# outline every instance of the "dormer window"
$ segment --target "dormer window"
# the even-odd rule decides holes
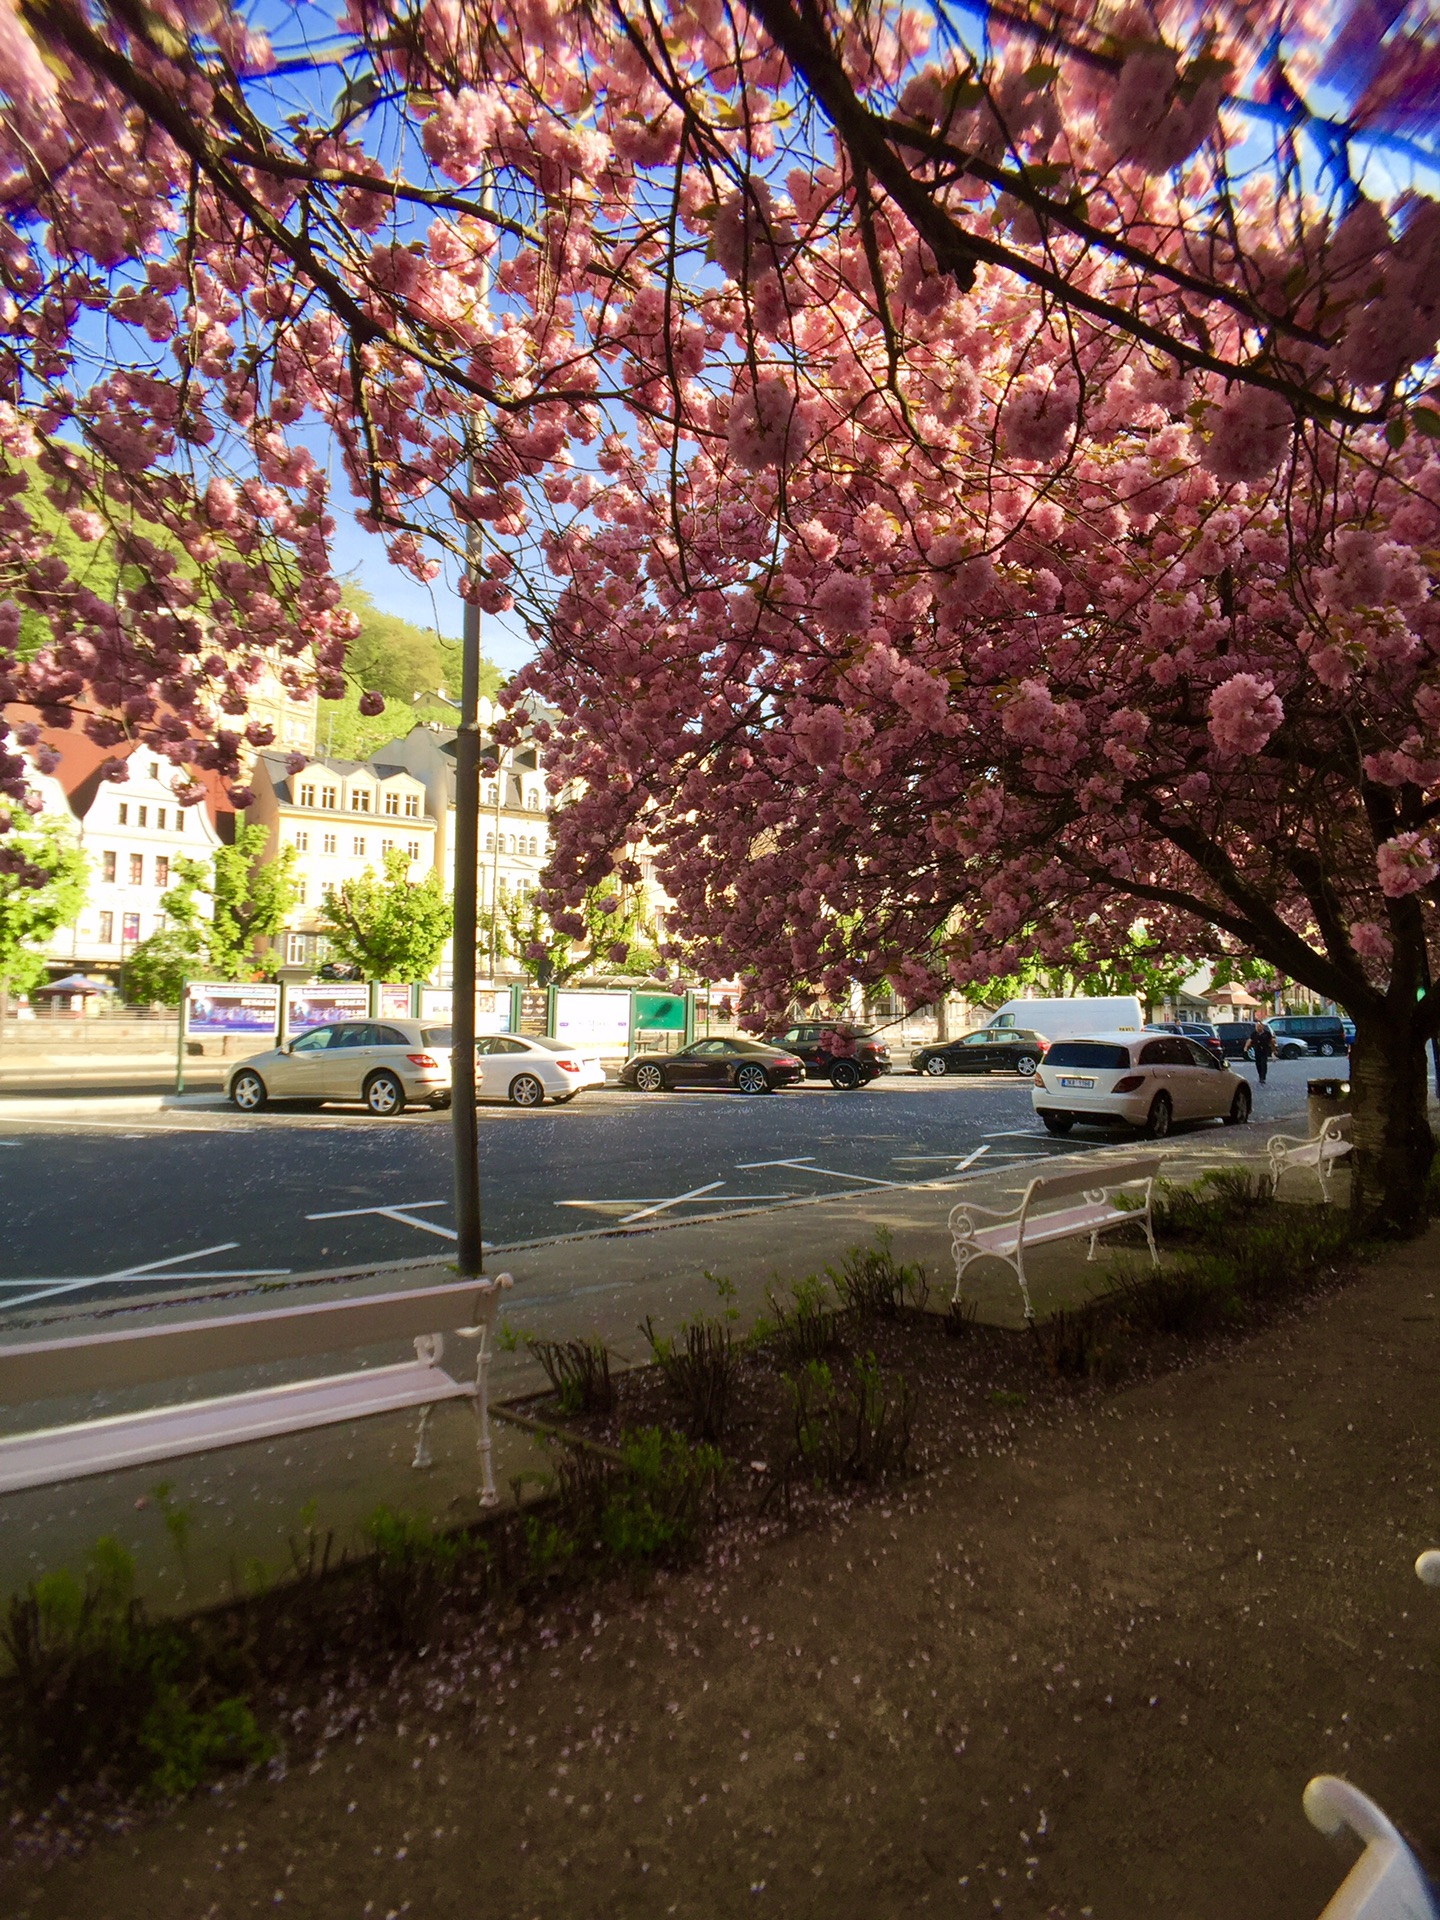
[[[350,798],[352,811],[368,812],[371,810],[371,795],[368,789],[359,788],[352,790]]]
[[[332,810],[336,808],[337,790],[334,786],[326,786],[321,789],[320,805],[322,809]]]
[[[400,812],[400,801],[401,797],[398,791],[390,790],[385,793],[384,800],[384,812],[389,816],[398,816]]]
[[[312,784],[301,785],[299,792],[299,804],[306,808],[314,808],[316,804],[316,787]]]
[[[404,813],[407,818],[418,818],[420,812],[419,795],[409,792],[405,797]]]

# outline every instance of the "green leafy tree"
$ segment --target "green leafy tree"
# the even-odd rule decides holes
[[[136,947],[126,966],[127,998],[177,1005],[185,977],[240,982],[258,977],[264,970],[255,950],[260,941],[272,939],[282,930],[297,893],[293,872],[295,848],[283,845],[272,860],[265,859],[269,830],[257,824],[237,822],[234,843],[217,849],[208,861],[178,859],[174,866],[175,883],[160,899],[168,924]]]
[[[317,744],[325,754],[362,760],[422,719],[453,725],[455,711],[437,700],[423,698],[444,687],[454,692],[460,682],[460,644],[377,608],[369,593],[352,583],[343,590],[343,604],[358,617],[361,627],[346,656],[347,689],[341,700],[321,704]],[[499,668],[487,660],[480,661],[479,693],[494,699],[503,681]],[[382,712],[371,716],[360,712],[361,692],[379,693],[386,701]]]
[[[524,972],[540,987],[562,986],[582,974],[604,970],[651,974],[660,963],[653,930],[645,920],[641,903],[610,882],[591,888],[578,912],[583,925],[583,933],[557,931],[543,908],[538,892],[523,898],[503,896],[500,902],[501,951],[513,955]]]
[[[383,877],[369,867],[358,879],[344,881],[338,890],[327,889],[324,899],[324,929],[336,959],[356,966],[367,981],[420,982],[432,972],[452,928],[453,913],[438,872],[430,871],[418,882],[408,879],[409,861],[399,849],[385,852]]]
[[[0,868],[0,990],[25,992],[44,978],[46,968],[41,949],[58,930],[74,923],[86,901],[87,862],[63,821],[42,818],[31,832],[16,832],[7,837],[6,855],[18,856],[19,871],[11,870],[9,863]],[[27,884],[37,870],[46,877],[40,886]]]

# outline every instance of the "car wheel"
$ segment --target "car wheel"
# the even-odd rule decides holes
[[[511,1103],[523,1108],[534,1108],[543,1104],[545,1097],[545,1090],[541,1081],[533,1074],[521,1074],[512,1082],[509,1091],[509,1098]]]
[[[1044,1111],[1040,1116],[1047,1131],[1054,1135],[1067,1135],[1074,1126],[1074,1116]]]
[[[1334,1056],[1336,1050],[1332,1043],[1328,1042],[1322,1042],[1318,1048],[1318,1052],[1321,1057],[1329,1058]]]
[[[1247,1123],[1251,1117],[1252,1099],[1248,1087],[1241,1085],[1236,1090],[1228,1113],[1224,1118],[1224,1125],[1238,1125]]]
[[[636,1069],[634,1083],[638,1090],[647,1093],[652,1093],[664,1090],[666,1084],[663,1072],[660,1068],[652,1063],[645,1063]]]
[[[943,1056],[932,1056],[925,1062],[923,1071],[929,1076],[942,1077],[948,1073],[948,1064]]]
[[[859,1068],[852,1061],[838,1061],[831,1066],[829,1076],[832,1086],[838,1090],[855,1090],[863,1083]]]
[[[1170,1134],[1173,1112],[1173,1107],[1168,1095],[1160,1093],[1153,1099],[1144,1127],[1145,1136],[1154,1139],[1163,1139]]]
[[[406,1095],[403,1085],[393,1073],[381,1072],[373,1075],[365,1084],[362,1097],[367,1110],[374,1116],[386,1118],[395,1116],[403,1112],[406,1104]]]
[[[240,1110],[247,1113],[257,1112],[265,1108],[268,1103],[268,1092],[262,1079],[255,1071],[247,1070],[236,1075],[231,1084],[230,1095],[233,1104]]]
[[[1034,1055],[1022,1054],[1015,1061],[1015,1069],[1022,1077],[1033,1077],[1038,1067],[1038,1060]]]
[[[1290,1060],[1304,1057],[1306,1051],[1304,1047],[1297,1045],[1281,1049],[1280,1058]]]
[[[769,1079],[762,1067],[752,1063],[746,1063],[738,1069],[735,1076],[735,1085],[740,1092],[749,1095],[758,1095],[771,1091]]]

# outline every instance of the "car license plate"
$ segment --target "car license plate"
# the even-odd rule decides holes
[[[1093,1078],[1068,1077],[1061,1077],[1059,1083],[1062,1088],[1093,1089],[1095,1082]]]

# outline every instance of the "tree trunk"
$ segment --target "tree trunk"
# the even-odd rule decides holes
[[[1408,1023],[1402,1026],[1383,1017],[1358,1021],[1351,1061],[1353,1140],[1352,1210],[1362,1231],[1397,1237],[1411,1236],[1423,1228],[1428,1214],[1427,1183],[1435,1145],[1429,1125],[1425,1038]]]

